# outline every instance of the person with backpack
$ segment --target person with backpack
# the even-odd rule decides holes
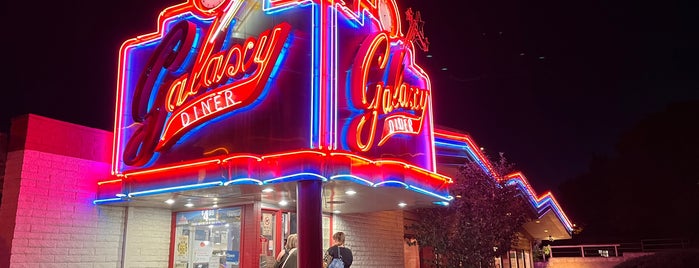
[[[297,250],[298,238],[297,234],[290,234],[287,238],[287,240],[283,251],[278,254],[274,267],[275,268],[297,268],[297,260],[298,252]]]
[[[336,232],[332,237],[335,244],[328,249],[325,256],[324,261],[324,267],[329,268],[348,268],[352,265],[353,259],[352,251],[349,248],[345,247],[345,234],[342,232]]]

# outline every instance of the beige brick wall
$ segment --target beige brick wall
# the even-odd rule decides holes
[[[127,217],[126,240],[127,242],[124,255],[124,259],[125,267],[131,267],[135,268],[142,267],[168,267],[171,230],[172,215],[169,210],[146,208],[132,207],[127,209],[128,219]]]
[[[365,268],[374,267],[379,268],[404,267],[404,235],[403,212],[399,210],[395,211],[388,211],[369,213],[345,214],[338,214],[333,217],[333,232],[342,231],[346,233],[346,246],[352,250],[354,259],[352,268]]]

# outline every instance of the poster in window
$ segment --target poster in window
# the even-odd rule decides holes
[[[270,237],[272,236],[273,224],[273,214],[265,213],[263,213],[262,218],[262,235],[265,236]]]
[[[178,239],[176,247],[176,256],[178,259],[182,259],[187,257],[189,243],[188,236],[184,236],[179,236]]]
[[[210,242],[208,241],[196,241],[196,245],[194,249],[195,261],[193,262],[198,263],[208,263],[211,257],[213,252],[213,248]],[[195,264],[195,268],[197,267]]]

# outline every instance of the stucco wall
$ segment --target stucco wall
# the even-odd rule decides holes
[[[653,253],[625,253],[624,256],[618,257],[610,257],[606,258],[600,257],[555,257],[550,259],[546,262],[535,262],[535,268],[612,268],[621,263],[630,259],[652,254]]]
[[[336,214],[333,219],[333,232],[342,231],[346,233],[346,246],[352,250],[354,259],[353,268],[382,267],[380,268],[393,267],[404,267],[404,236],[403,213],[401,210],[370,213],[346,214]]]

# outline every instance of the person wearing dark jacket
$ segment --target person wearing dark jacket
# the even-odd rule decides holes
[[[324,267],[326,267],[331,263],[333,259],[341,259],[344,263],[344,267],[348,268],[352,265],[353,259],[352,251],[349,248],[345,247],[345,234],[342,232],[336,232],[333,236],[334,245],[329,248],[326,252],[326,255],[324,259]]]

